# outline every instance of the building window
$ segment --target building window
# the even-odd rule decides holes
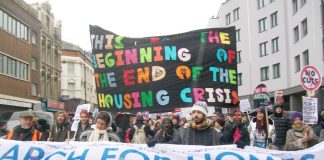
[[[52,65],[52,45],[50,41],[48,41],[47,44],[47,51],[46,49],[47,53],[47,63],[51,65]]]
[[[267,49],[266,44],[267,46],[267,42],[262,42],[264,43],[260,43],[259,45],[260,57],[266,56],[267,54],[266,47]]]
[[[68,63],[68,74],[69,74],[73,75],[74,73],[74,63]]]
[[[302,30],[302,36],[304,37],[308,34],[307,23],[307,18],[305,19],[301,22]]]
[[[31,95],[33,96],[37,96],[36,88],[36,84],[34,83],[32,83],[31,88]]]
[[[43,35],[42,40],[42,54],[41,52],[42,56],[42,60],[45,61],[46,59],[46,39]]]
[[[32,58],[31,68],[34,70],[36,70],[37,62],[38,61],[34,58]]]
[[[273,67],[273,78],[276,79],[274,78],[279,78],[280,76],[280,63],[276,63],[278,64],[274,64]]]
[[[295,57],[295,72],[299,72],[300,70],[300,56],[299,55]]]
[[[4,11],[0,10],[0,28],[3,28],[3,12]]]
[[[237,8],[233,11],[234,17],[234,21],[235,21],[239,20],[240,16],[239,18],[239,8]]]
[[[240,41],[240,29],[237,29],[236,32],[236,42]]]
[[[266,31],[266,18],[267,17],[263,18],[258,21],[259,27],[259,33]]]
[[[269,80],[269,67],[264,67],[260,69],[261,73],[261,81],[264,81]]]
[[[229,25],[231,22],[230,14],[229,12],[226,16],[226,25]]]
[[[293,9],[293,14],[295,14],[298,10],[298,0],[292,0],[292,3],[293,7],[292,5]]]
[[[237,51],[237,63],[241,63],[242,62],[241,55],[241,51]]]
[[[68,92],[69,98],[73,98],[74,97],[75,83],[68,83]]]
[[[297,25],[293,30],[294,34],[294,43],[298,42],[299,38],[299,29]]]
[[[242,73],[238,73],[237,76],[237,83],[240,87],[242,84]]]
[[[277,45],[279,45],[278,41],[279,37],[277,37],[271,40],[272,44],[272,53],[278,52],[279,50],[279,46]]]
[[[305,50],[303,53],[303,64],[304,66],[309,65],[309,57],[308,50]]]
[[[306,0],[301,0],[301,8],[306,4]]]
[[[28,42],[29,38],[28,40],[29,29],[27,26],[20,22],[12,16],[4,11],[0,9],[0,28],[1,28],[11,34],[17,37],[18,38]]]
[[[11,76],[12,77],[25,80],[28,80],[28,64],[27,64],[16,59],[10,58],[12,57],[7,57],[6,55],[0,54],[0,73]]]
[[[36,45],[37,45],[37,34],[34,32],[32,32],[31,38],[31,42]]]
[[[272,28],[278,25],[277,20],[277,12],[273,12],[275,13],[271,14],[270,19],[271,17],[271,28]]]
[[[258,0],[258,9],[262,8],[266,5],[265,4],[264,0]]]

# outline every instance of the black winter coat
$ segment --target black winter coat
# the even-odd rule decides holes
[[[247,129],[244,124],[241,123],[237,125],[235,122],[231,122],[229,121],[224,125],[223,134],[223,143],[226,144],[233,144],[234,138],[233,140],[233,136],[238,126],[241,137],[236,143],[239,146],[243,147],[247,145],[250,145],[250,140],[249,133]]]
[[[287,131],[292,128],[290,127],[292,126],[290,121],[289,118],[286,117],[281,114],[274,114],[269,117],[274,121],[275,131],[275,138],[273,144],[278,145],[285,145],[286,141],[286,139]]]

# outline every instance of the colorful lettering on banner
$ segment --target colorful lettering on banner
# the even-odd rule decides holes
[[[95,70],[95,78],[99,108],[100,110],[115,111],[163,111],[172,110],[175,108],[191,106],[195,101],[204,100],[211,106],[233,107],[238,105],[237,78],[235,27],[223,28],[215,28],[199,30],[180,34],[156,37],[136,38],[131,38],[120,36],[96,26],[90,26],[90,34],[93,52],[93,63]]]
[[[213,146],[176,145],[158,144],[154,148],[149,148],[145,145],[135,144],[129,144],[109,142],[78,142],[70,141],[69,143],[61,142],[25,142],[9,140],[0,140],[0,159],[34,159],[32,160],[40,159],[51,160],[58,159],[62,160],[79,159],[85,160],[96,159],[118,159],[125,160],[129,159],[152,160],[194,160],[198,159],[205,160],[225,160],[227,159],[248,160],[320,160],[324,155],[324,142],[321,143],[309,149],[305,150],[288,152],[282,151],[275,151],[251,147],[248,146],[244,149],[238,149],[235,145]]]

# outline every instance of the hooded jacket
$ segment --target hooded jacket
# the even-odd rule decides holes
[[[274,108],[274,113],[269,117],[274,121],[275,133],[275,137],[273,143],[273,144],[278,145],[285,145],[286,140],[286,136],[287,132],[291,127],[291,123],[289,119],[290,118],[285,117],[282,112],[280,113],[276,113],[275,111],[277,107]]]

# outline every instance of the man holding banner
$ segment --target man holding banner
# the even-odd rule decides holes
[[[197,145],[211,146],[220,145],[221,143],[221,133],[217,133],[216,129],[213,126],[213,122],[207,118],[208,112],[207,107],[207,103],[202,101],[197,101],[193,106],[191,110],[191,117],[192,119],[182,128],[180,128],[178,134],[169,142],[167,143],[172,144]],[[155,146],[152,143],[148,145],[151,146]]]

